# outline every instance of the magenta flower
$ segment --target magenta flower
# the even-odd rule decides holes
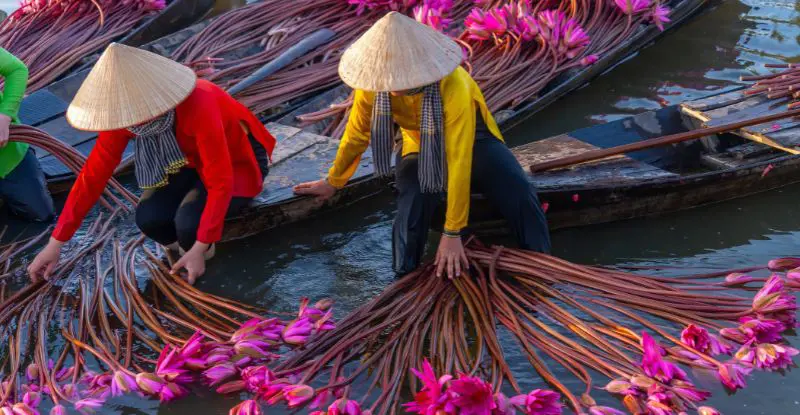
[[[774,259],[768,262],[768,266],[769,270],[774,271],[788,271],[794,268],[800,267],[800,258],[794,257],[785,257],[783,258]]]
[[[138,388],[135,377],[121,370],[119,370],[114,372],[111,383],[111,394],[114,396],[120,396],[124,394],[129,392],[138,390]]]
[[[247,388],[251,393],[258,393],[261,388],[270,384],[275,378],[271,371],[266,366],[253,366],[244,369],[241,374],[242,379],[244,380]]]
[[[255,400],[247,400],[234,407],[229,411],[229,415],[262,415],[262,412],[258,404]]]
[[[687,378],[685,372],[673,363],[663,359],[663,350],[648,333],[643,332],[642,337],[641,344],[643,348],[643,354],[641,366],[645,373],[649,376],[666,383],[673,379],[686,380]]]
[[[58,382],[63,382],[65,381],[73,375],[74,371],[74,366],[72,366],[68,367],[62,368],[55,373],[55,380]]]
[[[163,403],[170,402],[187,396],[189,391],[185,388],[174,382],[168,382],[161,390],[159,396],[160,401]]]
[[[636,388],[629,382],[624,379],[617,379],[609,382],[604,388],[608,392],[613,394],[624,395],[633,395],[637,394]]]
[[[264,358],[272,358],[275,356],[268,351],[270,344],[264,341],[252,339],[247,340],[241,340],[234,345],[234,351],[238,354],[243,354],[257,359]]]
[[[138,386],[139,390],[146,394],[151,395],[158,395],[163,388],[166,382],[156,375],[152,373],[140,373],[136,375],[136,382]]]
[[[450,403],[458,409],[458,413],[464,415],[483,415],[491,413],[495,406],[492,388],[488,383],[477,377],[462,375],[457,379],[451,381],[448,393]],[[523,400],[526,397],[522,396]]]
[[[292,345],[300,345],[304,344],[312,333],[315,325],[307,318],[300,318],[289,323],[283,331],[282,336],[285,343]]]
[[[706,329],[690,324],[681,332],[681,342],[701,353],[714,355],[723,354],[728,354],[732,351],[732,346],[715,336],[709,334]]]
[[[203,348],[203,341],[205,337],[201,332],[195,332],[184,344],[178,352],[179,356],[184,359],[196,357],[200,354]]]
[[[614,0],[615,5],[621,10],[624,14],[629,15],[637,14],[644,11],[648,9],[650,5],[648,0]]]
[[[756,345],[755,358],[755,363],[757,368],[769,371],[782,370],[787,368],[793,365],[793,356],[796,356],[800,351],[792,347],[778,344],[770,344],[769,343]]]
[[[210,386],[215,386],[222,383],[238,373],[238,371],[233,363],[227,362],[212,367],[203,372],[203,375],[209,383]]]
[[[415,7],[413,12],[416,20],[421,23],[429,26],[439,31],[443,31],[445,29],[452,23],[452,19],[446,18],[444,16],[447,11],[432,7],[427,4],[419,6]]]
[[[704,401],[710,397],[711,393],[703,390],[697,389],[695,385],[690,382],[677,380],[675,380],[670,384],[672,392],[683,399],[683,400],[695,403]]]
[[[731,286],[740,285],[746,284],[755,280],[754,278],[746,274],[740,273],[732,273],[727,275],[723,284],[723,285],[727,286]]]
[[[104,402],[102,400],[94,399],[83,399],[74,403],[74,409],[83,414],[92,414],[103,406]]]
[[[65,407],[61,405],[56,405],[50,410],[49,415],[67,415],[67,411]]]
[[[731,329],[736,331],[741,335],[731,334],[731,335],[738,338],[732,340],[745,339],[739,343],[745,343],[753,339],[758,343],[773,343],[781,341],[783,337],[782,334],[787,328],[785,324],[780,321],[771,319],[762,319],[745,316],[740,319],[741,324],[738,329]]]
[[[22,402],[31,408],[36,408],[40,405],[41,401],[41,395],[39,392],[29,391],[31,392],[26,392],[23,396]]]
[[[752,369],[742,365],[733,361],[730,361],[720,366],[719,366],[717,374],[719,379],[725,387],[731,390],[740,389],[746,387],[746,382],[745,377],[751,373]]]
[[[668,7],[659,4],[654,7],[651,13],[648,17],[662,32],[664,29],[664,23],[668,23],[671,21],[668,17],[671,11]]]
[[[306,385],[298,384],[296,385],[291,385],[286,387],[282,390],[283,396],[286,400],[289,408],[295,408],[303,405],[313,399],[315,392],[313,388]]]
[[[503,36],[509,28],[506,19],[506,13],[500,9],[492,9],[488,13],[478,8],[474,8],[465,20],[465,25],[469,34],[467,38],[481,41],[490,39],[493,36]]]
[[[722,415],[719,411],[712,407],[704,406],[702,406],[697,409],[698,413],[698,415]]]
[[[404,405],[409,412],[415,412],[421,415],[432,415],[443,408],[443,402],[446,397],[442,389],[443,387],[452,377],[447,375],[437,378],[431,365],[427,358],[423,361],[422,371],[412,368],[412,373],[420,379],[424,387],[414,395],[414,402],[408,403]]]
[[[625,415],[625,413],[621,411],[614,408],[603,406],[593,406],[589,408],[589,415]]]
[[[362,411],[358,402],[353,400],[348,400],[343,398],[335,401],[328,407],[327,415],[362,415]]]
[[[179,350],[172,348],[167,344],[163,350],[162,350],[156,365],[156,369],[155,373],[160,377],[167,381],[172,381],[186,374],[188,370],[182,369],[184,360],[180,357]]]
[[[568,59],[574,59],[581,51],[589,45],[590,39],[586,33],[576,20],[572,19],[568,19],[562,28],[561,40],[562,46],[566,51]]]
[[[318,393],[309,406],[309,408],[313,409],[320,408],[327,406],[330,401],[333,397],[333,393],[328,389]]]
[[[516,410],[510,399],[502,393],[496,393],[494,397],[495,407],[491,413],[491,415],[516,415]]]
[[[563,406],[560,401],[561,395],[553,391],[540,389],[536,389],[525,395],[519,395],[510,399],[512,403],[522,408],[526,415],[561,415]]]
[[[597,55],[593,54],[591,55],[585,56],[585,57],[581,59],[580,63],[583,67],[590,66],[597,62],[599,58]]]
[[[15,415],[39,415],[39,412],[22,402],[19,402],[14,404],[11,408],[12,413]]]
[[[37,382],[39,381],[40,373],[39,367],[36,363],[32,363],[27,366],[26,371],[26,377],[29,383],[30,382]]]
[[[292,385],[283,381],[275,381],[268,384],[262,385],[258,393],[258,397],[263,400],[267,402],[269,405],[273,405],[282,400],[283,396],[282,391],[287,387]]]

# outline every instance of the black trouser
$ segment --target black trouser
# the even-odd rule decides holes
[[[15,169],[4,178],[0,179],[0,196],[8,205],[12,213],[25,219],[33,221],[44,222],[52,220],[55,215],[55,211],[52,199],[47,188],[45,177],[37,158],[32,148],[27,151],[23,159]]]
[[[177,241],[183,250],[189,250],[195,242],[200,221],[207,199],[207,191],[196,170],[189,168],[183,168],[178,173],[169,176],[169,181],[167,185],[160,188],[147,190],[143,192],[136,210],[136,224],[144,234],[162,245],[167,246]],[[264,148],[250,135],[250,142],[263,179],[269,174],[269,158]],[[233,197],[228,208],[228,215],[235,214],[250,203],[253,198],[239,197]]]
[[[200,220],[207,200],[207,191],[196,170],[189,168],[183,168],[177,173],[169,176],[169,181],[166,186],[155,189],[144,190],[136,210],[136,224],[144,234],[164,246],[172,244],[177,241],[183,250],[189,250],[195,243]],[[247,205],[253,199],[241,197],[233,197],[229,206],[228,214],[235,213]]]
[[[551,247],[547,222],[536,193],[536,188],[529,180],[519,163],[504,143],[490,135],[478,133],[473,151],[472,174],[472,190],[484,194],[492,204],[507,220],[516,237],[520,248],[548,253]],[[418,154],[411,154],[398,161],[396,171],[396,186],[399,192],[397,203],[398,212],[393,227],[393,255],[394,269],[400,276],[417,269],[423,256],[433,215],[442,201],[442,196],[437,194],[422,194],[418,178]]]

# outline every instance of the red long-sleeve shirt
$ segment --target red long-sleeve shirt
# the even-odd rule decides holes
[[[225,217],[232,197],[255,197],[262,189],[263,178],[247,135],[241,126],[245,124],[255,139],[262,144],[270,157],[276,140],[249,110],[216,85],[204,80],[198,80],[194,91],[176,109],[176,136],[178,144],[188,162],[188,167],[196,169],[208,192],[208,198],[199,223],[197,240],[204,243],[214,243],[221,238]],[[53,234],[54,238],[60,241],[68,241],[80,226],[85,216],[98,199],[121,158],[125,148],[134,135],[125,129],[99,133],[96,144],[89,156],[70,193]]]

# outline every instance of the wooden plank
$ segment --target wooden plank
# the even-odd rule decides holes
[[[272,165],[274,166],[315,145],[325,143],[333,140],[328,137],[313,134],[305,132],[300,132],[282,141],[281,144],[276,147],[272,155]]]
[[[529,166],[547,161],[580,154],[598,149],[599,148],[565,134],[537,141],[514,148],[512,151],[515,156],[525,171],[528,171]],[[611,159],[618,159],[627,158],[624,155],[611,156]]]
[[[302,129],[295,127],[273,122],[265,125],[266,129],[274,136],[277,142],[282,142],[300,132]],[[276,146],[276,152],[277,150],[279,146]]]
[[[728,124],[786,111],[786,106],[787,100],[776,101],[767,99],[763,97],[754,97],[729,106],[719,108],[703,113],[710,119],[705,124],[706,127],[716,127],[722,125]]]
[[[687,102],[680,104],[682,109],[693,111],[703,112],[730,105],[740,102],[748,98],[744,95],[745,87],[740,87],[735,90]]]
[[[531,180],[540,190],[553,189],[560,189],[574,187],[622,186],[627,184],[638,183],[648,180],[660,179],[678,176],[654,166],[625,157],[605,161],[601,163],[579,165],[569,169],[550,171],[532,175]]]
[[[60,117],[42,124],[36,127],[69,145],[75,147],[85,142],[96,139],[98,133],[77,130],[70,126],[65,117]],[[37,150],[37,154],[40,158],[47,154],[47,153],[41,150]]]
[[[26,125],[35,126],[59,116],[65,112],[69,104],[45,89],[42,89],[31,94],[22,101],[19,111],[19,118],[21,123]]]

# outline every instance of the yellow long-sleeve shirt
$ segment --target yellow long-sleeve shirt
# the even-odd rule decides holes
[[[445,230],[453,232],[461,231],[467,224],[469,213],[473,146],[475,141],[476,121],[476,114],[479,110],[488,129],[496,137],[502,141],[503,137],[485,102],[483,95],[476,83],[464,69],[460,67],[440,81],[443,103],[445,148],[448,170],[447,203]],[[342,188],[356,171],[362,154],[369,146],[372,109],[375,93],[356,89],[352,110],[334,162],[328,173],[328,182],[336,188]],[[419,152],[420,144],[419,124],[421,116],[422,94],[411,96],[391,96],[394,121],[400,126],[403,138],[402,152],[403,156]]]

